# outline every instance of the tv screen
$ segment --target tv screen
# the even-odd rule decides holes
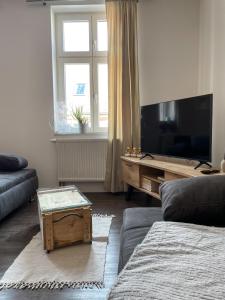
[[[165,102],[144,106],[141,107],[141,142],[142,152],[191,159],[202,161],[211,161],[212,125],[212,113],[213,95],[209,94],[185,99]]]

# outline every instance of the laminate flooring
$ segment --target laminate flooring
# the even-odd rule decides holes
[[[117,277],[117,273],[119,254],[119,237],[122,220],[123,210],[129,207],[146,206],[159,206],[159,201],[148,198],[143,193],[133,193],[131,201],[127,202],[124,194],[96,193],[89,193],[85,195],[93,202],[93,213],[108,214],[112,214],[116,216],[113,219],[110,231],[106,257],[105,274],[104,278],[105,286],[104,290],[95,288],[91,289],[79,289],[65,288],[61,290],[51,290],[47,289],[31,290],[27,289],[23,290],[10,289],[0,291],[0,300],[54,300],[65,300],[80,299],[101,300],[106,299],[108,292],[115,281]],[[37,201],[25,204],[25,205],[0,222],[0,276],[2,276],[14,260],[29,242],[36,233],[40,230],[37,211]]]

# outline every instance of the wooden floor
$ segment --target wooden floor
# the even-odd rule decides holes
[[[50,290],[46,289],[34,290],[18,290],[12,289],[0,291],[0,300],[32,300],[36,299],[41,300],[60,300],[84,299],[97,300],[106,299],[106,296],[110,288],[115,281],[117,276],[117,272],[119,249],[119,234],[122,221],[122,214],[124,209],[128,207],[145,206],[153,205],[158,203],[150,203],[150,200],[145,198],[141,193],[134,194],[132,200],[127,203],[123,194],[117,195],[103,193],[93,194],[91,193],[86,195],[93,203],[93,213],[109,214],[113,214],[117,217],[113,218],[109,238],[109,242],[107,250],[105,271],[105,275],[104,279],[105,283],[105,288],[100,290],[96,289],[90,289],[84,290],[64,288],[63,290]],[[34,202],[27,204],[12,214],[0,223],[0,276],[2,276],[7,269],[26,245],[39,230],[37,211],[37,204],[35,200]]]

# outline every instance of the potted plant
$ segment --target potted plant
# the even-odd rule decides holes
[[[79,133],[84,134],[86,131],[88,123],[88,120],[86,116],[85,118],[83,111],[83,107],[81,106],[77,107],[76,106],[75,111],[73,108],[72,110],[72,118],[77,121],[78,121],[79,127]]]

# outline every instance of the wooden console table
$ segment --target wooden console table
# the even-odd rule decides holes
[[[195,170],[193,166],[189,166],[175,163],[160,161],[153,159],[145,159],[141,160],[138,158],[124,157],[123,155],[122,160],[122,164],[123,180],[128,186],[128,198],[131,191],[133,187],[160,200],[159,190],[160,184],[166,181],[178,179],[195,177],[200,176],[208,176],[202,174],[201,171],[202,169]]]

